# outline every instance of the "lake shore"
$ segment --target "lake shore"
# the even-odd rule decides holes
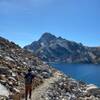
[[[42,98],[38,100],[100,100],[100,89],[96,86],[92,84],[87,84],[81,81],[77,81],[74,79],[64,74],[59,71],[56,71],[53,76],[53,78],[50,78],[50,82],[48,82],[49,86],[47,87],[46,87],[45,91],[42,90],[41,97]]]
[[[52,68],[55,68],[59,70],[65,74],[72,77],[77,80],[80,80],[88,84],[94,84],[98,86],[99,88],[100,86],[100,80],[98,76],[100,76],[100,64],[73,64],[59,63],[54,63],[52,64],[53,63],[49,64],[54,67]]]

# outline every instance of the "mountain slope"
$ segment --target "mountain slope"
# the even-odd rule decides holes
[[[99,61],[96,60],[97,56],[99,57],[100,58],[100,56],[98,56],[98,54],[97,55],[93,52],[95,51],[91,49],[93,48],[89,49],[91,48],[84,46],[80,43],[72,42],[74,41],[69,41],[60,37],[57,37],[49,33],[44,33],[41,38],[37,41],[36,41],[29,45],[24,47],[24,49],[28,50],[34,53],[43,60],[49,62],[60,62],[75,63],[97,63],[100,61],[98,60]]]
[[[23,49],[14,43],[9,41],[8,40],[1,37],[0,38],[0,86],[2,89],[1,85],[5,86],[5,89],[8,89],[4,92],[9,92],[10,96],[9,94],[8,98],[6,97],[7,95],[6,93],[3,97],[0,90],[0,100],[8,100],[9,97],[9,100],[15,100],[17,99],[12,99],[19,94],[22,96],[24,96],[25,89],[24,86],[24,75],[27,71],[27,70],[30,66],[34,71],[38,77],[37,76],[37,80],[38,84],[42,83],[42,79],[43,81],[44,79],[50,77],[51,74],[52,76],[52,72],[50,67],[42,62],[40,59],[31,53]],[[46,74],[46,77],[45,76]]]

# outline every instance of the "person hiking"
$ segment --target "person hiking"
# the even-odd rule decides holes
[[[32,88],[32,84],[33,78],[34,80],[36,76],[34,76],[36,75],[32,73],[32,69],[30,68],[29,67],[28,72],[29,73],[25,74],[25,100],[27,100],[28,95],[29,95],[29,99],[31,99]]]

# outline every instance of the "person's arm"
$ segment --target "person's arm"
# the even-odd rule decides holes
[[[24,78],[28,77],[27,76],[26,72],[24,75]]]
[[[36,79],[36,75],[34,73],[33,75],[33,79]]]

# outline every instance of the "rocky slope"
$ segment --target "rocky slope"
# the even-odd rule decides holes
[[[92,47],[88,49],[95,55],[95,60],[94,58],[95,62],[100,63],[100,47]]]
[[[8,94],[9,99],[14,98],[12,99],[16,98],[17,94],[20,94],[21,97],[24,96],[24,75],[29,67],[31,67],[34,71],[35,75],[36,73],[37,79],[37,84],[38,86],[41,82],[42,84],[43,79],[50,77],[52,74],[51,68],[49,68],[49,66],[45,64],[37,57],[31,53],[25,50],[24,50],[14,43],[9,41],[8,40],[1,37],[0,38],[0,89],[5,88],[5,91],[3,92],[8,93],[9,91],[9,96]],[[0,90],[0,97],[1,97],[0,100],[1,100],[2,97],[3,98],[7,98],[7,96],[6,94],[3,96]],[[2,99],[2,100],[6,100],[4,99]],[[2,86],[4,85],[5,87]]]
[[[41,98],[43,98],[39,100],[100,100],[100,89],[96,87],[97,86],[90,84],[91,85],[87,85],[86,83],[79,81],[74,80],[76,79],[72,79],[72,78],[65,75],[58,71],[58,73],[57,71],[54,75],[54,78],[50,80],[53,80],[49,82],[50,85],[48,86],[44,93],[41,93]]]
[[[75,81],[77,80],[70,78],[72,77],[69,77],[58,71],[57,70],[54,74],[53,72],[53,77],[49,77],[51,78],[45,80],[43,84],[36,88],[33,92],[32,100],[100,100],[100,89],[96,87],[97,86],[90,84],[91,85],[87,85],[86,83],[79,81]]]
[[[34,53],[43,60],[49,62],[60,62],[75,63],[100,63],[100,48],[90,48],[85,46],[80,43],[72,42],[74,41],[69,41],[60,37],[57,37],[49,33],[44,33],[41,38],[37,41],[36,41],[31,44],[24,47],[25,49],[30,51]]]

